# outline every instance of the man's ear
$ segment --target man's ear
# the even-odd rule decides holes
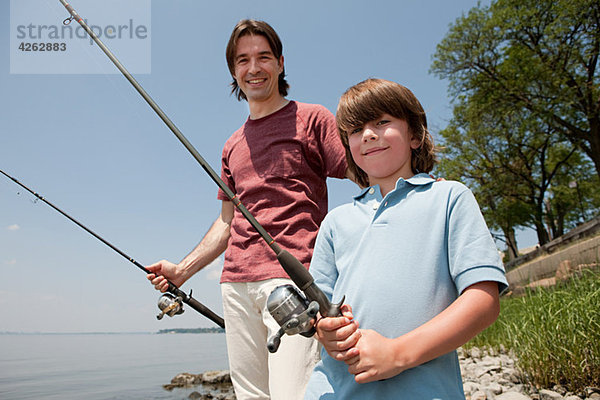
[[[278,61],[279,65],[279,73],[282,73],[284,69],[284,57],[285,56],[281,55]]]

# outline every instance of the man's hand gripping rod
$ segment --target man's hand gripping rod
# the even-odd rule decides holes
[[[63,22],[69,24],[71,19],[75,19],[115,65],[162,120],[207,173],[260,235],[276,255],[280,264],[293,281],[305,294],[308,299],[318,303],[321,316],[341,316],[340,308],[343,300],[338,304],[332,304],[323,292],[314,282],[313,278],[301,262],[287,251],[282,249],[258,222],[217,174],[149,95],[97,36],[66,0],[59,0],[68,11],[72,15]]]

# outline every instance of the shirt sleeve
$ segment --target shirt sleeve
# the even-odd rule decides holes
[[[347,167],[347,163],[344,148],[339,137],[335,116],[323,106],[319,106],[316,112],[314,112],[309,122],[308,132],[310,144],[315,148],[311,149],[319,155],[320,167],[323,171],[326,177],[330,177],[344,179]]]
[[[450,208],[448,222],[448,251],[450,272],[457,288],[459,294],[473,284],[485,281],[498,281],[499,292],[504,291],[508,285],[505,276],[505,272],[498,251],[472,192],[465,187],[456,197]]]
[[[224,147],[222,152],[221,163],[221,178],[226,185],[228,187],[235,193],[236,193],[234,181],[230,170],[228,165],[229,153],[228,146],[227,142]],[[218,191],[217,198],[220,200],[230,200],[223,190],[219,188]]]

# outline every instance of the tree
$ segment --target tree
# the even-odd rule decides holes
[[[575,153],[557,174],[550,185],[546,212],[548,221],[548,225],[553,237],[557,237],[598,214],[600,207],[600,180],[594,173],[589,161],[580,153]]]
[[[550,214],[556,207],[548,208],[549,200],[553,200],[553,193],[548,190],[552,187],[560,187],[558,177],[563,181],[577,179],[573,174],[571,160],[583,165],[578,149],[571,144],[562,142],[560,137],[545,121],[538,119],[527,109],[518,110],[500,105],[493,107],[483,93],[475,92],[471,97],[462,97],[460,103],[455,105],[453,118],[449,126],[440,132],[443,139],[444,154],[440,164],[441,172],[449,178],[462,180],[471,187],[479,202],[487,222],[492,230],[502,231],[503,235],[498,238],[506,242],[509,260],[517,256],[517,245],[514,233],[515,227],[528,226],[536,230],[540,245],[548,242],[557,231],[556,224],[563,226],[568,213],[575,208],[575,203],[566,201],[553,203],[560,212]]]
[[[596,173],[600,178],[600,86],[597,65],[600,52],[600,2],[596,0],[498,0],[487,6],[478,6],[470,10],[468,14],[458,19],[437,48],[431,70],[440,77],[449,80],[451,93],[459,100],[477,94],[489,104],[506,108],[525,109],[538,121],[543,121],[552,132],[581,149],[594,164]]]
[[[443,139],[442,146],[442,158],[438,168],[439,172],[448,179],[460,180],[469,186],[477,198],[486,221],[492,232],[502,232],[502,234],[494,234],[495,239],[505,242],[509,260],[518,256],[518,248],[516,240],[514,227],[526,224],[531,213],[530,205],[520,200],[520,193],[525,193],[524,185],[517,186],[510,175],[503,172],[502,161],[497,157],[503,155],[503,146],[499,137],[494,138],[485,134],[474,120],[471,126],[471,116],[478,113],[465,105],[461,107],[456,107],[454,111],[455,117],[448,127],[440,132]]]

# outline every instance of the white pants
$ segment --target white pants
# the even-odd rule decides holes
[[[221,284],[229,364],[234,389],[238,400],[257,399],[290,400],[303,399],[306,386],[315,365],[319,359],[319,348],[317,340],[313,338],[307,338],[301,335],[283,336],[278,351],[273,354],[269,353],[266,346],[268,339],[279,330],[279,326],[267,310],[267,299],[273,289],[280,285],[293,283],[288,279],[272,279],[264,281],[241,283],[226,282]]]

